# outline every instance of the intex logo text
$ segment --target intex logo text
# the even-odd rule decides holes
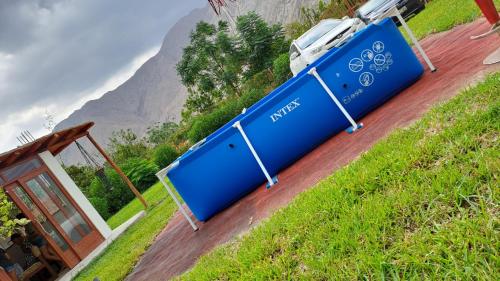
[[[292,101],[282,108],[278,110],[269,117],[272,119],[273,123],[276,122],[283,117],[300,106],[299,99],[300,98],[296,98],[296,99]]]

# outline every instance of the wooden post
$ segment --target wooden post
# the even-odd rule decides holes
[[[147,203],[143,197],[133,184],[123,172],[113,161],[99,145],[92,137],[89,133],[87,133],[87,137],[90,141],[100,153],[106,160],[115,170],[126,183],[130,189],[141,202],[144,206],[146,210],[148,206]]]

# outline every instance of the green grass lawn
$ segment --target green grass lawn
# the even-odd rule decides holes
[[[291,205],[244,239],[223,247],[203,259],[185,279],[209,279],[230,277],[237,279],[260,279],[269,276],[276,279],[285,279],[292,275],[316,280],[336,274],[345,274],[354,278],[366,276],[373,280],[399,273],[401,277],[448,272],[453,279],[454,274],[470,274],[479,272],[484,276],[500,266],[497,256],[498,240],[494,240],[495,248],[488,244],[492,235],[498,235],[498,218],[491,214],[491,203],[499,203],[493,189],[484,191],[485,185],[491,185],[491,169],[498,169],[498,160],[485,164],[492,157],[499,158],[497,147],[482,148],[481,158],[475,154],[479,167],[462,164],[456,170],[442,166],[455,158],[447,158],[431,169],[419,166],[416,161],[431,161],[444,151],[437,149],[445,144],[448,149],[459,149],[437,129],[434,136],[421,135],[423,129],[446,112],[455,108],[467,110],[463,102],[475,92],[481,92],[482,100],[493,98],[487,95],[486,87],[498,87],[498,75],[480,89],[465,94],[459,99],[436,111],[413,128],[395,134],[356,162],[301,196]],[[159,183],[143,193],[150,206],[145,217],[114,242],[107,250],[81,273],[75,280],[91,280],[96,276],[103,280],[123,280],[165,225],[177,208]],[[432,0],[424,11],[412,19],[409,24],[418,38],[476,19],[481,13],[472,0]],[[107,221],[113,230],[141,210],[142,206],[138,200],[134,200]],[[456,182],[462,169],[475,169],[471,173],[486,173],[469,175]],[[465,253],[472,248],[465,260],[455,259],[460,251]],[[477,181],[481,186],[471,187],[471,181]],[[465,241],[462,236],[472,234],[471,239]],[[467,122],[462,115],[456,121]],[[449,246],[456,239],[457,247]],[[446,192],[441,195],[439,191],[444,188]],[[466,208],[458,204],[471,204]],[[413,163],[412,169],[404,166]],[[471,145],[482,145],[472,141]],[[459,153],[448,156],[459,157]],[[461,143],[467,140],[453,140]],[[391,156],[392,160],[382,159]],[[416,143],[422,146],[412,147]]]
[[[246,235],[218,248],[200,260],[192,270],[180,278],[188,280],[329,280],[334,279],[357,280],[444,280],[500,280],[500,226],[499,187],[500,165],[500,74],[495,74],[477,87],[465,91],[450,101],[432,110],[421,120],[409,128],[397,130],[358,159],[297,197],[293,202]]]
[[[146,251],[160,231],[165,227],[172,214],[176,211],[176,206],[161,184],[157,183],[149,189],[143,194],[145,198],[150,205],[145,216],[135,224],[128,229],[125,233],[111,244],[105,252],[92,263],[74,279],[84,281],[93,280],[94,277],[99,277],[101,281],[123,280],[137,262],[142,254]],[[108,220],[108,224],[114,228],[124,222],[144,208],[136,198],[133,201]]]
[[[448,30],[457,25],[470,22],[482,15],[479,9],[473,0],[432,0],[427,5],[425,10],[424,10],[409,21],[408,24],[419,40],[430,34]],[[495,3],[499,8],[500,0],[494,0]],[[478,31],[478,34],[487,31]]]
[[[139,212],[144,209],[144,207],[139,200],[135,199],[125,206],[119,212],[115,214],[107,220],[108,225],[113,229],[119,226],[126,221]],[[168,194],[166,192],[163,186],[159,182],[154,185],[143,193],[143,197],[147,202],[150,207],[157,205],[166,198]]]

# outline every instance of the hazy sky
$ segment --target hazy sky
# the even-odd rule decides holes
[[[96,99],[107,91],[112,90],[128,79],[144,62],[158,51],[164,36],[172,25],[193,8],[202,6],[207,2],[203,0],[186,0],[180,1],[162,0],[11,0],[0,0],[0,153],[18,145],[16,138],[22,130],[29,130],[37,137],[49,133],[44,127],[46,113],[54,116],[56,122],[63,119],[90,99]]]

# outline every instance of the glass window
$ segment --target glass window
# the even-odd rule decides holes
[[[389,2],[390,1],[384,0],[373,0],[369,1],[365,4],[359,8],[359,12],[363,17],[374,11],[379,8],[383,5]]]
[[[62,212],[63,211],[57,211],[53,216],[59,225],[63,228],[65,232],[70,238],[74,243],[81,241],[82,237],[81,235],[76,228],[71,222]]]
[[[28,173],[29,172],[41,167],[41,163],[38,159],[34,158],[34,159],[18,164],[10,168],[3,171],[2,174],[8,182],[12,181]]]
[[[50,191],[54,193],[59,200],[64,209],[69,216],[72,221],[82,229],[85,235],[91,232],[90,228],[83,218],[73,205],[63,193],[53,180],[47,173],[42,173],[39,177],[42,181],[49,189]]]
[[[303,50],[308,47],[332,30],[342,22],[341,20],[324,20],[300,37],[296,42],[299,47]]]
[[[17,186],[14,189],[15,194],[26,206],[30,210],[34,216],[36,221],[40,224],[44,232],[50,236],[63,251],[65,251],[68,249],[68,245],[62,238],[53,225],[40,210],[33,202],[31,199],[21,187]]]
[[[38,182],[34,179],[29,181],[28,180],[27,184],[29,188],[41,202],[51,215],[54,215],[58,210],[59,209],[52,199],[49,196]]]
[[[27,182],[29,188],[43,205],[64,231],[73,242],[77,243],[82,240],[83,237],[92,231],[81,215],[56,184],[46,171],[33,179]]]
[[[27,184],[30,189],[47,210],[73,242],[76,243],[82,240],[82,236],[77,228],[77,224],[73,223],[73,214],[64,213],[65,210],[61,210],[59,206],[53,201],[58,199],[51,188],[50,189],[51,185],[47,181],[47,179],[43,179],[42,175],[38,176],[38,177],[27,182]]]

